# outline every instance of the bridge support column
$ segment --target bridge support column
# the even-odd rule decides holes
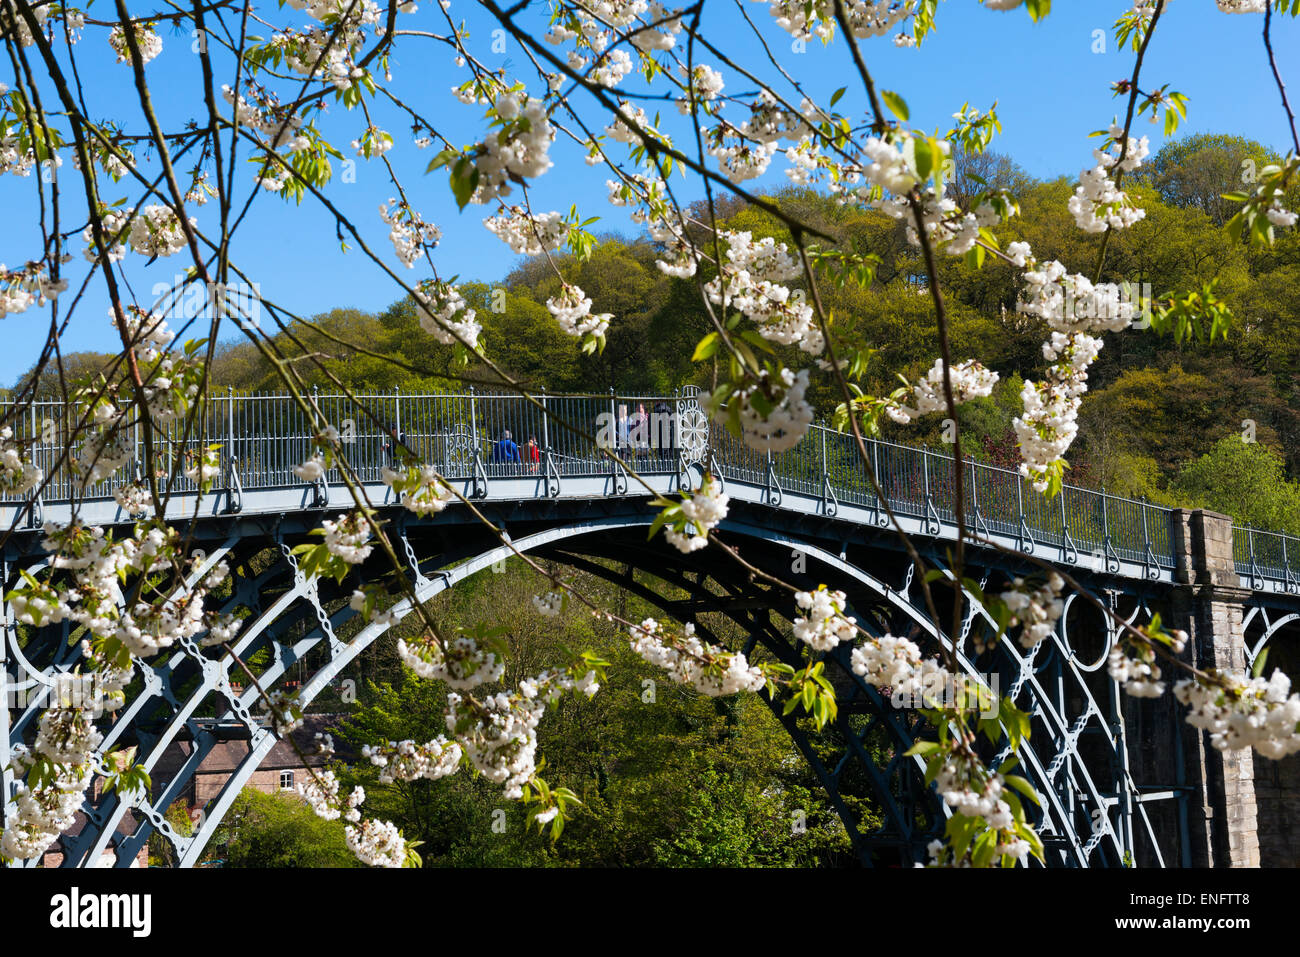
[[[1247,666],[1243,630],[1243,612],[1249,592],[1241,587],[1234,561],[1232,518],[1205,510],[1174,509],[1171,518],[1179,587],[1174,593],[1172,626],[1185,630],[1190,638],[1183,654],[1199,668],[1246,670]],[[1185,710],[1179,705],[1176,718],[1181,724],[1182,774],[1191,790],[1188,823],[1191,865],[1196,866],[1231,867],[1259,867],[1260,859],[1253,752],[1249,749],[1222,752],[1210,745],[1209,734],[1185,723]]]

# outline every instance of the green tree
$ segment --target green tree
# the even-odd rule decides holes
[[[227,867],[256,868],[332,868],[361,866],[346,845],[342,822],[321,820],[298,795],[283,793],[266,794],[251,788],[245,788],[236,798],[215,835],[209,857],[221,858]]]
[[[612,663],[606,682],[593,698],[567,696],[548,706],[537,735],[552,786],[570,787],[584,803],[555,844],[526,826],[526,809],[465,767],[443,780],[379,783],[377,768],[353,768],[345,786],[359,783],[366,789],[366,813],[394,821],[409,838],[420,840],[425,866],[648,866],[685,863],[777,866],[849,862],[848,837],[811,772],[766,704],[754,695],[716,700],[675,684],[630,651],[626,637],[574,606],[551,619],[533,613],[531,601],[539,580],[519,562],[511,561],[503,574],[479,574],[435,601],[437,616],[453,628],[486,620],[505,631],[508,684],[562,662],[565,648],[590,648]],[[363,687],[360,707],[338,733],[353,743],[406,740],[427,741],[444,732],[445,686],[407,676],[398,683]],[[653,609],[595,576],[582,576],[580,586],[635,620],[653,613]],[[733,643],[744,639],[739,629],[704,615],[699,622]]]
[[[1222,193],[1248,188],[1258,170],[1280,161],[1280,156],[1273,150],[1253,140],[1228,134],[1198,133],[1167,142],[1146,165],[1142,177],[1150,181],[1167,204],[1194,208],[1204,213],[1217,225],[1223,225],[1235,212],[1233,204],[1222,199]]]
[[[1300,486],[1286,479],[1283,461],[1279,453],[1259,442],[1245,442],[1239,434],[1219,439],[1208,453],[1184,465],[1172,483],[1170,491],[1190,504],[1231,515],[1237,522],[1254,527],[1300,534]]]

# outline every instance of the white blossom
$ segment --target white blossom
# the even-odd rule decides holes
[[[132,24],[133,33],[142,64],[147,64],[162,51],[162,41],[151,24]],[[117,62],[130,62],[132,58],[123,27],[119,24],[112,27],[107,40],[117,55]]]

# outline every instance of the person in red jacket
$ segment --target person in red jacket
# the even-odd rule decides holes
[[[540,455],[540,450],[535,438],[536,437],[530,436],[523,452],[524,461],[528,463],[528,470],[531,472],[537,472],[539,467]]]

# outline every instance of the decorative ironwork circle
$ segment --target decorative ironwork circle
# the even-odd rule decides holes
[[[468,474],[473,466],[475,442],[469,425],[463,422],[458,422],[450,429],[445,440],[444,473],[456,475]]]
[[[679,405],[678,426],[680,444],[685,458],[689,463],[700,463],[704,458],[708,447],[709,429],[708,418],[700,407],[698,399],[701,390],[694,386],[688,386],[683,389],[684,401]]]

